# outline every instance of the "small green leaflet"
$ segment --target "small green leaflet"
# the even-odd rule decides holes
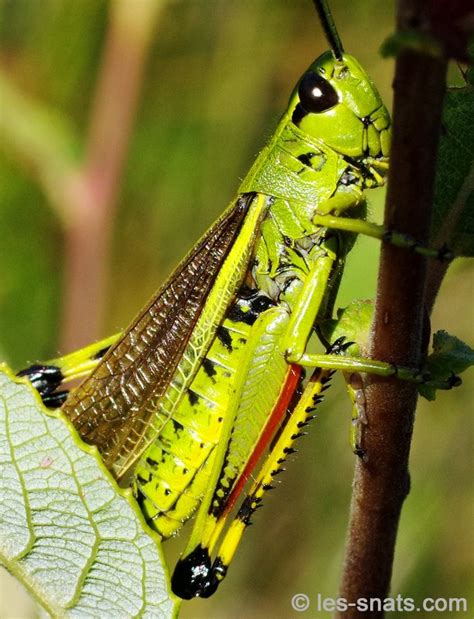
[[[373,302],[368,300],[356,300],[345,308],[337,311],[337,320],[327,320],[323,326],[323,334],[331,343],[340,337],[345,337],[347,341],[353,341],[354,345],[348,349],[348,354],[357,355],[364,354],[369,337],[373,311]],[[456,337],[443,330],[436,332],[433,336],[432,352],[428,356],[423,369],[429,373],[432,380],[446,381],[453,373],[459,375],[474,364],[474,350]],[[436,398],[436,388],[422,384],[417,387],[420,395],[431,401]]]
[[[474,364],[474,350],[469,346],[456,337],[441,329],[433,335],[432,351],[429,355],[426,362],[426,366],[433,379],[445,380],[451,373],[460,374]],[[436,390],[426,385],[420,385],[418,388],[419,393],[428,400],[433,401],[436,396]]]

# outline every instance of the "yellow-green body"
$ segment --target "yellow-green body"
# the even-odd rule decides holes
[[[299,82],[272,139],[262,151],[239,188],[236,199],[185,258],[147,306],[114,342],[99,343],[94,349],[105,354],[97,366],[79,352],[57,362],[64,378],[94,368],[82,384],[72,392],[62,408],[86,441],[97,445],[107,466],[120,482],[132,481],[135,495],[150,525],[166,537],[175,533],[200,505],[198,516],[184,557],[191,558],[191,572],[196,568],[195,553],[209,555],[223,526],[229,500],[264,433],[268,420],[279,407],[293,407],[304,379],[301,366],[339,367],[341,357],[306,354],[306,344],[317,323],[330,317],[346,256],[353,244],[359,219],[365,217],[364,189],[381,185],[387,166],[390,118],[373,84],[358,63],[347,54],[336,59],[329,51],[313,63]],[[173,586],[181,597],[212,594],[217,576],[186,588],[190,577],[177,569]],[[321,219],[331,216],[332,227],[321,224]],[[290,377],[296,367],[299,372],[297,381]]]
[[[134,488],[149,523],[166,537],[176,532],[199,504],[208,487],[217,445],[220,439],[224,420],[233,397],[237,370],[242,365],[249,338],[259,342],[258,361],[254,361],[236,412],[231,440],[226,455],[227,471],[220,473],[219,484],[228,490],[241,470],[264,425],[273,404],[277,399],[288,369],[283,344],[293,310],[300,300],[302,287],[314,265],[320,263],[330,250],[328,285],[320,287],[321,297],[318,313],[324,317],[331,308],[346,254],[353,242],[352,234],[340,235],[327,242],[328,230],[312,223],[315,213],[334,212],[337,200],[349,198],[354,206],[353,192],[378,183],[381,177],[368,177],[346,187],[339,182],[348,169],[347,157],[360,157],[364,145],[367,158],[387,155],[389,117],[378,96],[359,76],[366,76],[353,59],[344,58],[352,69],[351,77],[340,77],[343,70],[335,64],[331,55],[327,54],[314,64],[334,80],[343,96],[350,97],[352,108],[344,106],[344,101],[331,113],[318,117],[320,137],[303,130],[306,124],[311,129],[311,118],[302,121],[299,128],[291,121],[299,95],[295,92],[273,138],[257,159],[238,191],[238,195],[253,194],[244,228],[221,269],[175,374],[157,405],[143,440],[148,446],[140,456],[134,474]],[[257,325],[223,316],[238,307],[243,314],[251,311],[236,291],[244,285],[260,292],[270,305],[258,318]],[[119,474],[131,465],[131,459],[116,459],[112,466]],[[374,123],[364,126],[357,114],[371,119]],[[308,154],[312,155],[306,166],[297,158]],[[362,206],[349,215],[360,215]],[[361,88],[363,97],[356,97]]]

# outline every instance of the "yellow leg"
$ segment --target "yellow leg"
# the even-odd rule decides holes
[[[289,416],[277,440],[249,491],[223,539],[212,567],[214,589],[209,594],[213,592],[224,578],[252,515],[261,504],[264,493],[273,488],[272,484],[274,477],[283,471],[282,465],[288,455],[295,451],[293,447],[294,441],[304,434],[303,428],[313,419],[315,406],[322,398],[321,394],[332,373],[331,371],[317,369],[313,374],[293,411]]]

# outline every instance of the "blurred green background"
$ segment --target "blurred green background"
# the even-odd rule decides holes
[[[67,351],[70,346],[101,337],[125,326],[173,267],[232,198],[240,180],[274,128],[299,75],[326,47],[310,0],[227,0],[187,1],[123,0],[111,3],[100,0],[3,0],[0,4],[0,232],[0,358],[17,367]],[[185,604],[182,617],[296,617],[289,603],[295,593],[336,597],[342,558],[354,460],[348,445],[350,407],[340,380],[335,380],[307,437],[300,440],[298,453],[254,519],[224,585],[213,599]],[[439,396],[434,405],[419,404],[411,461],[412,491],[403,510],[391,592],[415,598],[465,596],[473,607],[472,574],[473,544],[472,380],[468,373],[463,389]],[[345,46],[367,68],[388,103],[391,99],[392,62],[379,57],[378,47],[393,28],[393,2],[335,1],[331,5]],[[460,260],[448,273],[433,318],[433,330],[443,328],[468,341],[472,330],[472,267]],[[371,240],[358,242],[350,257],[339,304],[374,296],[378,246]],[[0,580],[0,617],[35,617],[35,609],[5,580]],[[370,197],[372,217],[381,220],[383,190]],[[176,556],[183,538],[167,544],[169,556]],[[109,178],[107,198],[100,200],[102,178]],[[115,114],[128,104],[129,123]],[[110,133],[102,133],[96,119],[109,126]],[[101,171],[114,161],[110,178]],[[70,305],[81,307],[78,321]],[[91,212],[82,209],[84,195]],[[109,79],[115,65],[116,81]]]

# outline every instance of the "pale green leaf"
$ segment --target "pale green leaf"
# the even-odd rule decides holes
[[[95,448],[84,445],[58,412],[49,412],[43,407],[37,394],[27,385],[18,381],[8,372],[0,371],[0,561],[18,578],[34,597],[44,613],[54,617],[144,617],[163,618],[172,616],[173,605],[167,590],[167,574],[156,539],[149,534],[137,506],[130,502],[130,491],[120,490],[98,458]]]

